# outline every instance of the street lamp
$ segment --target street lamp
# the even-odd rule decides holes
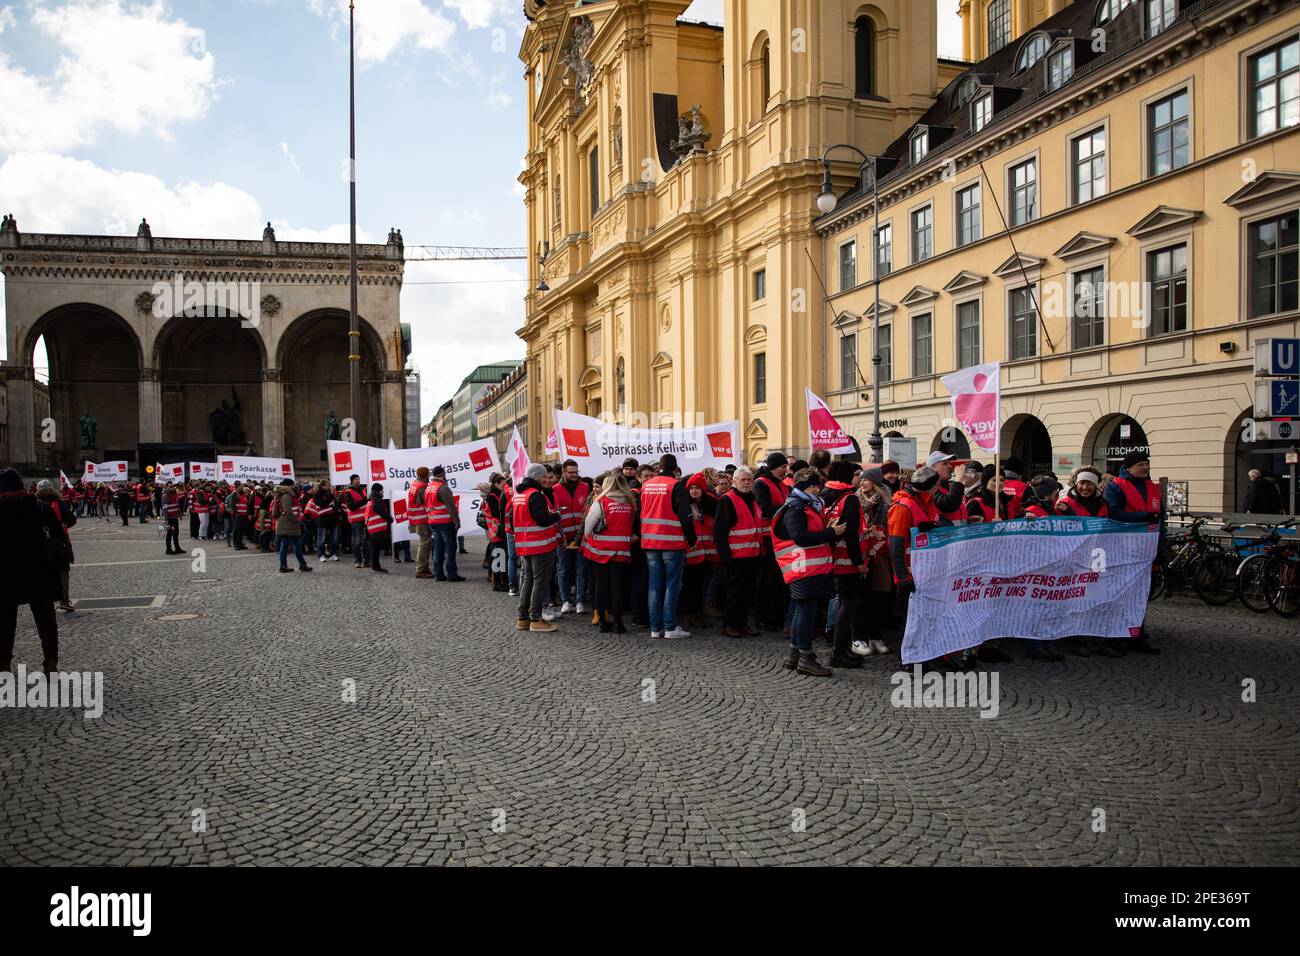
[[[349,241],[349,284],[350,298],[348,344],[349,379],[350,389],[350,413],[355,429],[359,424],[360,361],[358,307],[356,186],[355,89],[354,42],[354,12],[352,0],[349,3],[349,144],[350,152],[349,175],[350,224]]]
[[[860,181],[865,183],[869,168],[871,177],[874,221],[872,240],[870,244],[875,304],[872,319],[872,344],[873,354],[872,403],[873,409],[872,430],[868,440],[871,464],[882,463],[883,440],[880,433],[880,412],[879,375],[882,359],[879,348],[880,266],[877,247],[879,239],[878,157],[868,155],[858,148],[849,144],[836,144],[826,148],[822,157],[824,172],[822,188],[816,200],[817,207],[824,215],[833,212],[839,203],[832,187],[829,154],[835,149],[849,149],[862,158],[859,171]]]

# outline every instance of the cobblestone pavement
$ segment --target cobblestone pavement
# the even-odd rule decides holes
[[[866,667],[821,681],[783,670],[778,637],[649,642],[645,631],[605,637],[569,616],[555,635],[516,633],[512,600],[476,580],[461,585],[414,580],[412,564],[381,577],[342,562],[312,565],[316,574],[277,575],[274,556],[209,547],[206,573],[194,573],[191,557],[164,558],[155,527],[84,521],[75,531],[74,597],[165,594],[162,608],[60,615],[63,667],[104,671],[106,707],[99,720],[71,710],[0,710],[0,864],[756,864],[1294,864],[1300,861],[1300,705],[1300,623],[1192,603],[1157,606],[1150,621],[1164,654],[1000,665],[1000,715],[982,720],[974,709],[894,709],[889,702],[895,659],[869,658]],[[21,612],[17,659],[36,669],[41,655],[30,618]],[[1256,681],[1258,701],[1242,702],[1242,679]],[[346,680],[356,681],[356,703],[342,700]],[[1096,808],[1105,811],[1105,832],[1093,832]],[[193,833],[196,809],[206,817],[206,831]]]

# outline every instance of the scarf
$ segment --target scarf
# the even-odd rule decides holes
[[[803,502],[806,508],[810,508],[820,514],[824,507],[824,501],[820,496],[810,495],[805,491],[796,487],[790,490],[790,496]]]

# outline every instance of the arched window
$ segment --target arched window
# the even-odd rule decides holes
[[[870,18],[864,15],[857,18],[855,22],[855,97],[862,98],[874,96],[876,92],[875,77],[875,40],[874,29]]]
[[[1008,44],[1011,38],[1010,25],[1010,0],[992,0],[987,7],[987,52],[990,56]]]
[[[979,80],[972,76],[967,76],[960,81],[952,96],[952,107],[954,111],[962,108],[974,98],[980,88]]]
[[[1042,33],[1036,33],[1023,44],[1017,57],[1016,64],[1017,71],[1028,69],[1045,54],[1049,46],[1048,37]]]
[[[766,113],[771,95],[771,59],[770,42],[764,41],[761,54],[761,69],[760,92],[761,100],[759,112],[761,116]]]

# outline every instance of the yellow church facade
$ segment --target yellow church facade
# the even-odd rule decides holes
[[[686,3],[617,0],[561,6],[533,2],[521,52],[530,86],[529,152],[523,174],[533,261],[522,337],[528,342],[533,451],[540,455],[552,406],[652,424],[739,418],[749,461],[773,449],[808,454],[804,386],[820,393],[865,452],[872,429],[874,270],[880,268],[880,432],[915,439],[920,457],[937,448],[962,453],[939,376],[970,364],[1002,362],[1003,450],[1030,468],[1093,464],[1113,471],[1129,449],[1148,448],[1155,474],[1186,482],[1192,509],[1234,510],[1251,466],[1283,475],[1288,441],[1242,439],[1255,396],[1250,357],[1256,340],[1300,334],[1296,276],[1300,167],[1300,92],[1296,92],[1300,7],[1271,0],[962,0],[966,62],[939,60],[932,3],[728,2],[725,30],[677,22]],[[835,210],[819,212],[824,150],[844,142],[875,158],[874,174],[846,149],[831,153]]]

